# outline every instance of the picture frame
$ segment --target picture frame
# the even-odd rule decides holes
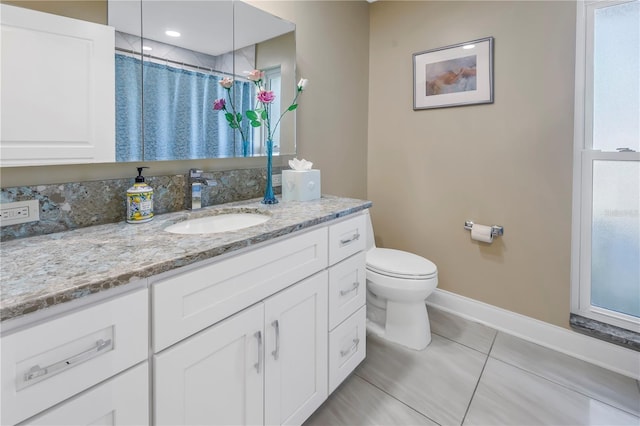
[[[418,110],[493,103],[493,55],[494,37],[484,38],[429,50],[413,54],[414,93],[413,100],[413,109]]]

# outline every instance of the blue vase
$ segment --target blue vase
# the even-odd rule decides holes
[[[248,140],[244,140],[242,141],[243,147],[243,157],[248,157],[249,155],[249,142]]]
[[[272,166],[273,144],[272,140],[266,140],[267,156],[267,182],[264,197],[262,201],[263,204],[276,204],[279,202],[275,197],[273,189],[272,180]]]

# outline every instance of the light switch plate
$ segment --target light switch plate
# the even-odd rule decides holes
[[[5,226],[35,221],[39,221],[39,204],[38,200],[27,200],[25,201],[21,201],[9,203],[4,203],[0,204],[0,226]]]

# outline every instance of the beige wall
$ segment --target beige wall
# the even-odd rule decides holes
[[[560,326],[568,327],[570,304],[570,244],[575,25],[575,3],[567,1],[550,2],[500,1],[440,2],[384,1],[371,4],[370,25],[370,82],[368,172],[368,198],[374,202],[372,213],[379,245],[410,250],[432,259],[439,268],[439,288]],[[494,104],[412,111],[412,53],[488,36],[495,37],[495,100]],[[505,226],[505,235],[490,246],[470,240],[470,233],[462,228],[465,220]]]
[[[295,23],[298,27],[296,32],[298,77],[304,76],[310,80],[310,85],[299,101],[297,116],[297,156],[314,162],[314,166],[322,171],[322,193],[361,198],[366,198],[366,174],[368,65],[369,27],[368,3],[361,1],[254,1],[255,5]],[[55,183],[134,176],[136,163],[90,165],[6,168],[0,169],[0,183],[3,187],[44,183]],[[192,166],[211,170],[265,166],[264,158],[147,163],[151,168],[146,174],[150,176],[174,173],[184,173]],[[283,164],[291,157],[273,160],[276,165]]]

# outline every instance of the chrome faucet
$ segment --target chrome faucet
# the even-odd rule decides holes
[[[202,186],[216,186],[217,182],[213,179],[207,179],[202,176],[203,171],[198,169],[190,169],[188,176],[188,196],[190,199],[190,205],[189,209],[194,210],[202,208],[201,197],[202,199]]]

